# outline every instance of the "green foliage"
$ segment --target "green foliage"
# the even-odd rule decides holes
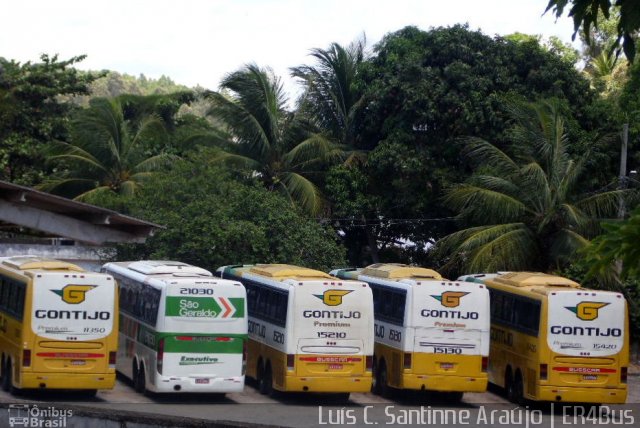
[[[446,268],[463,270],[468,272],[510,270],[546,270],[566,264],[578,249],[587,245],[589,238],[598,232],[598,220],[617,212],[619,197],[633,191],[611,191],[587,194],[578,186],[580,175],[584,173],[589,152],[574,160],[567,153],[568,137],[562,112],[557,103],[545,102],[536,104],[512,104],[511,114],[518,124],[510,134],[515,152],[512,156],[483,140],[472,138],[466,139],[468,156],[482,168],[465,183],[452,186],[446,193],[445,202],[450,208],[459,213],[459,220],[471,226],[446,236],[438,243],[439,251],[450,256]]]
[[[631,277],[640,277],[640,207],[635,209],[627,220],[602,224],[605,231],[605,233],[594,239],[585,253],[585,257],[590,268],[588,274],[591,276],[602,276],[612,269],[617,261],[622,262],[622,267],[621,274],[622,278]]]
[[[636,53],[635,40],[637,31],[640,29],[640,9],[637,0],[600,0],[596,1],[592,0],[549,0],[545,13],[550,10],[558,17],[562,16],[568,4],[572,4],[568,15],[573,18],[574,24],[574,38],[581,28],[585,38],[589,43],[591,36],[591,30],[592,26],[598,28],[601,24],[601,15],[606,19],[610,17],[613,8],[618,8],[619,12],[619,17],[617,20],[617,37],[615,41],[614,48],[619,46],[621,39],[624,52],[629,61],[633,62]]]
[[[351,148],[356,147],[359,136],[358,129],[359,117],[362,113],[365,100],[361,90],[357,85],[360,68],[365,58],[364,53],[365,40],[360,40],[346,48],[334,42],[328,49],[313,49],[310,54],[316,61],[316,65],[303,65],[292,69],[292,75],[300,79],[305,89],[299,103],[299,111],[314,120],[318,127],[335,142]]]
[[[84,56],[73,57],[64,61],[59,61],[57,56],[41,55],[41,62],[35,63],[29,62],[22,64],[0,58],[0,179],[6,180],[26,185],[32,185],[41,181],[45,175],[44,159],[42,155],[44,145],[54,139],[65,139],[67,135],[67,126],[68,116],[75,106],[63,100],[64,96],[88,94],[88,85],[99,76],[89,73],[80,73],[71,66],[83,60]]]
[[[43,190],[57,193],[80,200],[91,202],[91,198],[98,197],[102,193],[114,192],[126,196],[131,196],[143,185],[144,181],[165,168],[174,157],[163,153],[146,156],[144,149],[146,140],[167,138],[167,134],[161,120],[155,116],[148,116],[133,124],[125,120],[122,104],[116,99],[111,100],[99,98],[91,101],[89,108],[79,111],[72,121],[71,143],[55,142],[51,144],[47,159],[61,167],[59,173],[39,186]]]
[[[629,326],[632,339],[636,339],[640,338],[640,275],[629,275],[622,279],[618,278],[612,278],[608,275],[592,275],[588,274],[591,264],[592,258],[590,255],[592,246],[590,246],[585,249],[587,257],[580,256],[575,258],[571,264],[555,272],[559,275],[569,278],[579,283],[584,287],[592,289],[597,289],[614,291],[622,293],[626,297],[629,313]]]
[[[366,101],[363,120],[358,129],[357,148],[369,150],[367,165],[362,170],[367,177],[367,191],[378,203],[374,213],[364,206],[362,215],[377,222],[372,228],[381,244],[400,245],[404,242],[415,243],[416,253],[412,257],[423,258],[430,243],[453,230],[452,213],[441,201],[442,188],[464,180],[470,173],[470,168],[460,154],[461,146],[454,143],[456,138],[467,135],[481,135],[501,147],[508,143],[507,132],[509,120],[504,100],[507,96],[530,100],[553,96],[562,100],[574,110],[574,115],[582,122],[590,122],[590,129],[597,126],[602,115],[590,115],[588,108],[595,100],[588,83],[566,58],[558,56],[552,49],[540,45],[536,37],[525,37],[518,41],[489,37],[461,26],[423,31],[411,26],[387,35],[375,49],[375,54],[360,66],[358,87],[362,88]],[[569,130],[582,132],[578,123],[569,123]],[[367,241],[360,241],[362,247],[370,245]]]
[[[230,135],[231,139],[218,144],[223,149],[211,161],[230,165],[257,174],[264,184],[270,190],[278,190],[294,203],[302,207],[309,213],[314,215],[319,213],[323,207],[323,199],[319,189],[309,177],[311,172],[320,170],[325,164],[342,156],[342,151],[333,143],[319,134],[309,132],[305,122],[295,114],[285,110],[286,100],[280,80],[269,70],[262,69],[255,65],[247,65],[242,69],[227,75],[221,83],[221,88],[229,94],[213,92],[209,94],[212,105],[210,115],[223,123]]]
[[[225,264],[246,263],[292,263],[324,270],[344,265],[344,249],[337,243],[334,231],[305,216],[280,195],[266,190],[258,184],[244,184],[230,178],[228,171],[200,162],[183,162],[176,165],[174,170],[163,176],[158,176],[141,191],[139,197],[132,201],[132,214],[163,225],[167,228],[159,231],[142,246],[125,246],[120,248],[119,258],[164,258],[175,259],[213,269]]]

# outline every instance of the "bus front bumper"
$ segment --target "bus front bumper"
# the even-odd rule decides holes
[[[454,392],[484,392],[487,390],[488,380],[486,373],[481,376],[476,377],[464,376],[443,375],[409,374],[403,374],[402,379],[403,383],[401,388],[415,390],[424,390]]]
[[[66,373],[22,373],[18,387],[24,389],[58,389],[79,390],[112,389],[115,385],[115,371],[108,373],[94,373],[90,374]]]
[[[372,378],[369,374],[368,376],[348,377],[326,376],[314,376],[298,377],[286,376],[285,383],[283,390],[276,384],[275,389],[294,392],[346,393],[363,393],[370,392],[372,383]]]
[[[539,386],[538,401],[558,402],[579,403],[610,404],[625,404],[627,396],[627,388],[607,388],[603,387],[593,388],[585,388],[553,386]]]
[[[157,375],[157,381],[156,385],[147,385],[147,388],[152,391],[162,393],[188,392],[199,393],[225,393],[242,392],[244,386],[245,376],[238,376],[226,378],[218,377],[200,377],[163,376]]]

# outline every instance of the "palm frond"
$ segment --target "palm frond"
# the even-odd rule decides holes
[[[300,174],[291,172],[283,174],[281,180],[287,193],[293,201],[311,215],[315,215],[319,213],[323,207],[324,201],[321,193],[318,187],[316,186],[309,180]]]
[[[443,200],[445,205],[454,210],[459,212],[461,217],[496,223],[511,222],[519,219],[527,210],[526,205],[521,201],[510,195],[496,191],[469,184],[459,184],[452,187],[447,191]]]

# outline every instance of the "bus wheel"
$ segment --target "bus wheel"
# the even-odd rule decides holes
[[[524,404],[524,402],[523,379],[521,373],[518,371],[516,375],[513,388],[514,392],[514,398],[513,402],[517,404]]]
[[[8,393],[11,389],[12,384],[11,363],[9,359],[7,359],[6,363],[2,368],[2,390]]]
[[[445,396],[448,401],[452,402],[457,403],[461,402],[464,393],[459,391],[454,391],[452,392],[447,392]]]
[[[136,377],[134,383],[134,387],[136,391],[137,392],[143,394],[146,392],[146,382],[145,369],[143,365],[141,365],[139,369]]]
[[[379,385],[380,396],[387,398],[390,396],[391,390],[388,384],[388,377],[387,373],[386,364],[382,362],[379,369],[377,382]]]
[[[512,373],[510,368],[508,368],[506,373],[505,376],[505,387],[507,398],[510,402],[515,402],[515,392],[513,378]]]
[[[372,385],[371,389],[372,393],[380,395],[380,385],[378,381],[378,373],[377,362],[374,358],[372,373]]]
[[[261,378],[259,386],[260,393],[262,394],[271,396],[273,394],[272,373],[270,364],[267,365]]]

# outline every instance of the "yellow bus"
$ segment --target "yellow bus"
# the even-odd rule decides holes
[[[440,391],[453,400],[460,400],[465,392],[482,392],[486,390],[488,381],[486,370],[489,350],[489,293],[484,285],[445,280],[434,270],[399,264],[375,264],[363,269],[339,269],[330,273],[340,278],[364,281],[368,283],[373,293],[375,317],[374,392],[389,396],[393,388],[402,389]]]
[[[13,392],[20,389],[56,389],[85,390],[92,395],[99,389],[109,389],[114,387],[118,328],[117,319],[117,288],[112,276],[87,271],[73,264],[34,256],[0,257],[0,342],[2,389]]]
[[[373,307],[371,291],[368,285],[360,281],[341,280],[320,271],[290,265],[274,264],[224,266],[217,270],[221,277],[239,281],[246,287],[249,322],[249,339],[246,375],[257,380],[261,394],[270,394],[274,391],[296,391],[340,394],[345,400],[351,392],[369,392],[372,384],[373,324]]]
[[[489,362],[489,381],[505,389],[510,400],[519,404],[526,400],[610,404],[625,403],[627,395],[627,372],[629,361],[629,339],[627,305],[622,293],[586,289],[566,278],[541,273],[523,272],[508,272],[500,274],[487,274],[467,275],[458,279],[483,283],[489,288],[491,297],[491,338]]]

